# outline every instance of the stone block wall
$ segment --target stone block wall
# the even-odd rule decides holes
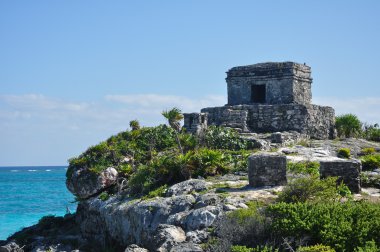
[[[251,132],[262,133],[271,132],[294,131],[307,135],[315,139],[330,139],[335,138],[336,134],[335,129],[335,113],[333,108],[314,105],[284,104],[280,105],[242,105],[207,108],[201,109],[202,113],[207,113],[207,125],[212,125],[229,127],[237,129],[242,132]]]
[[[286,174],[286,156],[276,153],[262,153],[260,154],[254,154],[249,157],[248,162],[248,169],[249,185],[254,187],[273,186],[285,185],[287,183]]]
[[[184,127],[186,128],[187,132],[194,134],[199,134],[201,131],[206,129],[207,127],[207,115],[204,113],[184,113]]]
[[[309,66],[299,64],[292,62],[275,63],[272,62],[268,63],[263,63],[245,66],[234,67],[227,72],[228,104],[229,105],[253,104],[252,97],[252,88],[256,85],[265,85],[265,102],[259,102],[265,104],[309,104],[311,101],[311,85],[312,81],[311,74],[311,70]]]
[[[362,167],[361,162],[358,160],[349,159],[351,160],[345,160],[323,161],[320,162],[320,170],[321,178],[331,177],[335,176],[339,177],[339,180],[344,182],[349,188],[353,193],[359,193],[361,190],[360,174]]]

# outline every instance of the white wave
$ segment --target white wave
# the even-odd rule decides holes
[[[36,172],[38,170],[27,170],[30,172]]]
[[[11,170],[11,172],[18,172],[20,170]]]
[[[49,172],[52,170],[48,169],[45,171]]]
[[[65,170],[68,170],[68,168],[65,168]]]

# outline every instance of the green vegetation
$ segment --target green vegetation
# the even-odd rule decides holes
[[[296,252],[334,252],[336,251],[329,246],[327,246],[318,244],[316,245],[304,247],[299,247]]]
[[[320,165],[319,162],[306,161],[300,162],[289,162],[288,160],[287,165],[287,171],[289,171],[291,173],[300,174],[319,175],[319,169]]]
[[[356,137],[360,135],[361,131],[362,124],[356,115],[350,114],[344,114],[346,115],[337,116],[336,119],[336,124],[337,132],[339,137]]]
[[[336,183],[336,177],[323,180],[311,176],[294,181],[288,185],[280,195],[277,203],[268,205],[255,203],[249,204],[249,209],[240,209],[229,214],[219,223],[214,232],[216,238],[207,244],[209,251],[273,251],[277,249],[281,251],[291,251],[306,252],[323,251],[327,252],[338,251],[378,251],[380,232],[380,204],[363,201],[353,201],[349,194],[345,185]]]
[[[225,174],[229,172],[240,171],[247,171],[247,158],[253,151],[253,143],[240,137],[236,130],[220,127],[210,127],[199,137],[187,133],[181,130],[179,122],[183,117],[179,109],[174,108],[162,113],[168,121],[169,126],[161,125],[154,127],[140,127],[138,121],[134,120],[130,122],[131,131],[125,131],[111,137],[107,140],[91,147],[79,156],[69,160],[69,167],[66,175],[69,179],[75,170],[83,168],[92,172],[94,178],[108,167],[113,166],[121,176],[128,179],[128,193],[133,196],[147,195],[154,190],[163,186],[173,184],[191,178],[200,176],[205,177]]]
[[[289,183],[279,195],[278,201],[282,202],[291,203],[313,201],[311,202],[339,201],[343,197],[350,197],[351,193],[347,186],[341,183],[337,185],[337,177],[331,177],[321,180],[320,181],[319,177],[314,175],[315,176],[308,176],[301,178],[295,180]]]
[[[365,171],[371,171],[377,168],[380,168],[380,154],[371,154],[361,157],[360,159],[362,162],[362,169]]]
[[[344,114],[336,117],[336,125],[338,137],[342,138],[357,137],[361,137],[368,140],[373,141],[380,142],[380,131],[379,124],[369,124],[361,122],[356,115],[352,114]]]
[[[245,246],[241,246],[237,245],[231,247],[231,252],[277,252],[280,250],[276,249],[275,249],[270,246],[258,246],[255,248],[249,248]]]
[[[349,148],[342,148],[338,150],[337,156],[341,158],[349,159],[351,156],[351,152]]]
[[[369,155],[377,153],[375,152],[377,151],[373,148],[372,147],[368,148],[364,148],[361,150],[361,154],[364,155]]]
[[[379,124],[370,125],[366,124],[364,124],[363,129],[362,135],[365,139],[373,141],[380,142],[380,131]]]
[[[129,125],[132,131],[134,131],[140,129],[140,124],[138,120],[134,120],[130,121]]]
[[[237,150],[254,149],[253,143],[239,136],[238,132],[229,128],[210,126],[205,133],[202,140],[207,148],[218,149]]]
[[[109,199],[110,195],[105,191],[103,192],[99,195],[99,199],[103,201],[105,201]]]

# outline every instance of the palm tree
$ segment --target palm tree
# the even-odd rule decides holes
[[[130,120],[129,126],[131,127],[132,131],[134,131],[140,129],[140,124],[138,120],[132,120],[131,122]]]
[[[172,129],[174,129],[178,146],[182,154],[183,154],[183,150],[180,142],[178,134],[180,131],[181,130],[180,121],[184,118],[182,113],[181,110],[175,107],[170,110],[166,110],[162,112],[162,114],[168,121],[168,123]]]

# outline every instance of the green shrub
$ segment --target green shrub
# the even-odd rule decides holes
[[[205,146],[209,148],[216,149],[240,150],[245,149],[254,149],[253,143],[247,140],[240,137],[237,131],[229,128],[221,127],[209,126],[204,134],[202,142],[204,142]]]
[[[312,201],[316,202],[321,201],[337,201],[343,197],[343,196],[348,197],[350,196],[350,192],[348,188],[343,183],[337,185],[337,177],[329,177],[325,179],[320,180],[318,176],[306,176],[308,177],[299,178],[290,182],[283,190],[279,195],[278,201],[290,203],[295,202],[301,202]]]
[[[253,248],[247,248],[246,246],[242,246],[236,245],[237,246],[232,246],[231,248],[231,252],[252,252],[254,251]]]
[[[365,171],[371,171],[375,169],[380,167],[380,154],[374,154],[372,155],[367,155],[361,158],[360,159],[362,163],[362,169]]]
[[[319,162],[306,161],[304,162],[287,162],[287,171],[292,172],[290,173],[300,174],[319,175],[319,169],[320,165]]]
[[[341,158],[345,158],[347,159],[351,157],[351,153],[350,149],[346,148],[342,148],[338,150],[337,156]]]
[[[379,188],[380,190],[380,175],[371,175],[367,173],[369,172],[361,172],[360,177],[361,175],[361,183],[362,187],[370,187]]]
[[[337,132],[339,137],[345,137],[347,138],[352,137],[356,137],[360,135],[361,131],[362,124],[356,115],[350,114],[344,114],[346,115],[337,116],[336,119],[336,126]]]
[[[335,250],[329,246],[322,245],[320,244],[316,244],[318,245],[304,247],[300,247],[295,251],[298,252],[335,252]]]
[[[255,248],[249,248],[245,246],[236,245],[231,247],[231,252],[277,252],[280,250],[274,248],[270,246],[258,246]]]
[[[144,200],[157,197],[161,197],[165,196],[166,190],[167,192],[167,185],[162,185],[164,186],[161,186],[154,190],[149,192],[146,196],[142,197],[143,201]]]
[[[376,242],[372,240],[373,241],[367,241],[364,246],[365,247],[357,247],[355,250],[355,252],[379,252],[380,250],[380,249],[376,244]]]
[[[372,240],[379,241],[380,233],[380,205],[378,204],[361,201],[359,202],[349,201],[344,203],[338,202],[326,202],[318,204],[312,203],[280,203],[271,205],[267,207],[267,216],[272,219],[271,229],[274,236],[294,239],[297,240],[308,239],[310,244],[323,244],[331,247],[338,251],[354,251],[355,248],[365,246],[367,242]]]
[[[369,155],[377,153],[376,152],[376,150],[372,147],[368,147],[370,148],[364,148],[361,150],[361,154],[365,155]]]
[[[109,199],[110,195],[105,191],[103,192],[99,195],[99,199],[103,201],[105,201]]]
[[[363,128],[363,132],[362,134],[364,138],[371,141],[375,141],[380,142],[380,131],[379,124],[370,125],[366,124],[364,124]]]

